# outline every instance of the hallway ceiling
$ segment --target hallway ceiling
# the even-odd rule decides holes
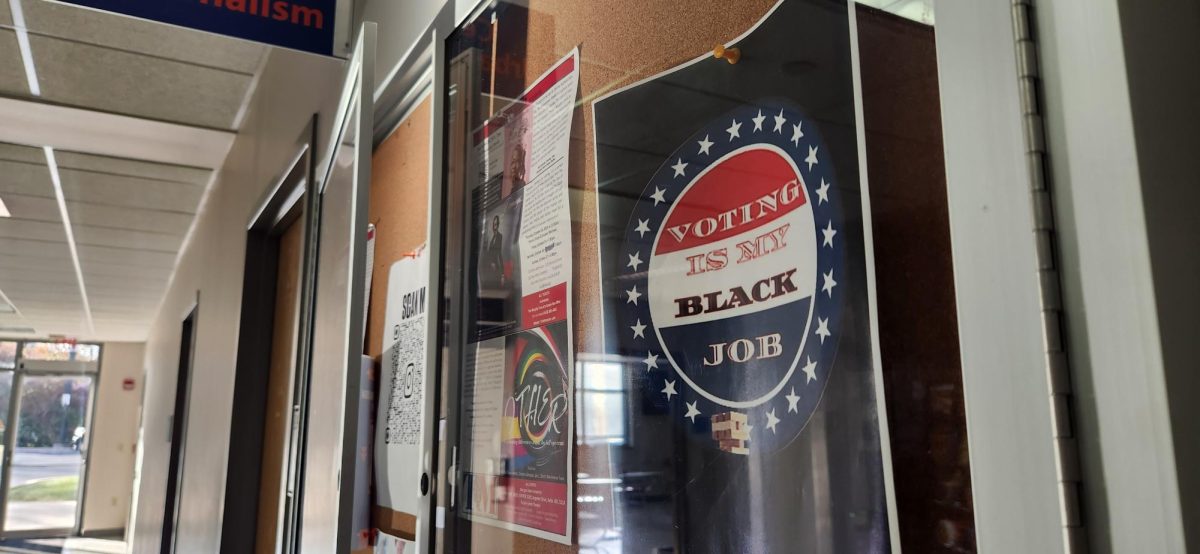
[[[233,140],[267,48],[246,42],[40,0],[0,0],[0,173],[0,199],[11,217],[0,217],[0,337],[42,337],[61,335],[88,340],[144,340],[204,197]]]

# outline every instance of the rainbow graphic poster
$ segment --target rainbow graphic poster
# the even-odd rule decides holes
[[[462,518],[566,544],[571,543],[573,516],[572,449],[573,439],[572,320],[572,245],[567,174],[570,131],[578,84],[578,52],[573,52],[554,65],[522,95],[473,132],[479,174],[470,191],[472,245],[466,275],[469,297],[464,300],[466,314],[459,415],[461,477],[455,491]]]

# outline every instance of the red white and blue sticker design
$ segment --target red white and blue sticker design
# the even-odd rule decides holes
[[[838,282],[842,275],[843,251],[839,235],[843,220],[833,168],[815,123],[788,103],[771,101],[742,106],[706,124],[662,163],[632,210],[620,251],[622,308],[615,312],[623,345],[636,348],[653,394],[662,395],[695,433],[709,433],[715,448],[738,454],[779,449],[800,434],[819,403],[837,352],[843,301]]]

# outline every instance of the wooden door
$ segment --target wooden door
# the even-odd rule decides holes
[[[296,219],[279,237],[278,264],[270,361],[262,448],[262,456],[255,551],[260,554],[276,553],[278,524],[286,463],[287,435],[290,418],[291,393],[294,372],[304,238],[304,217]]]

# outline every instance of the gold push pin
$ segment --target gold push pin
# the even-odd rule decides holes
[[[713,52],[714,58],[721,59],[725,59],[730,64],[736,64],[740,59],[740,50],[736,47],[727,48],[723,45],[719,44],[714,47]]]

